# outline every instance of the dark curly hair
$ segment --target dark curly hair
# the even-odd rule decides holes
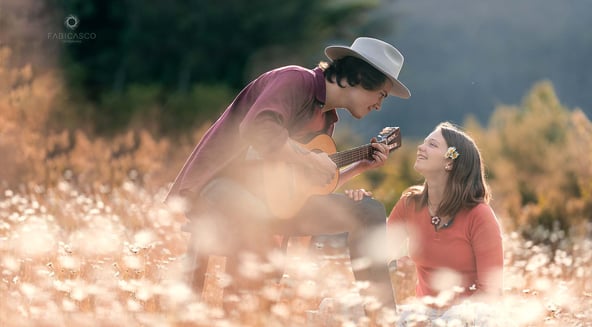
[[[384,85],[388,77],[384,74],[365,61],[356,57],[347,56],[340,59],[335,60],[330,63],[323,62],[319,65],[324,71],[324,75],[326,80],[332,83],[337,83],[341,88],[346,87],[341,83],[345,80],[349,86],[361,85],[365,90],[377,90]]]

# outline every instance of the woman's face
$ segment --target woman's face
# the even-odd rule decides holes
[[[446,172],[445,168],[450,159],[445,158],[445,154],[448,148],[448,146],[442,134],[440,129],[436,129],[426,137],[423,143],[418,146],[416,161],[415,160],[414,168],[425,177],[427,175],[431,175],[435,173],[444,173]]]

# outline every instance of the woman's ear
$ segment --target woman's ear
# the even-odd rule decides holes
[[[447,171],[451,171],[453,167],[452,164],[453,163],[448,163],[447,165],[446,163],[445,170]]]

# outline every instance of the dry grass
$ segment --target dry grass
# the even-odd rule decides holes
[[[0,299],[0,326],[303,326],[307,324],[306,310],[317,309],[322,297],[334,297],[345,309],[340,319],[350,321],[343,325],[354,326],[356,305],[360,299],[356,295],[347,260],[338,255],[321,261],[310,261],[300,252],[290,252],[291,259],[287,268],[290,278],[284,278],[280,285],[271,284],[256,294],[247,294],[237,300],[237,310],[230,314],[208,305],[182,281],[183,271],[182,257],[186,249],[187,235],[180,229],[186,218],[181,214],[182,204],[166,207],[161,204],[162,191],[150,192],[129,181],[116,188],[100,187],[84,192],[63,180],[54,187],[33,186],[19,190],[2,189],[0,205]],[[569,240],[559,231],[547,235],[554,247],[532,244],[514,233],[505,234],[506,267],[505,274],[506,295],[496,307],[500,312],[500,325],[509,317],[520,326],[592,326],[592,240]],[[393,274],[400,302],[409,302],[407,297],[412,291],[413,275],[407,267]],[[357,321],[359,325],[390,325],[395,317],[384,312],[372,322],[367,318]],[[342,325],[334,314],[329,325]]]

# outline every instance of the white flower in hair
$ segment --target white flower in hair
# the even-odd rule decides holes
[[[446,152],[444,156],[446,158],[452,159],[452,160],[456,159],[459,155],[455,147],[449,147]]]

